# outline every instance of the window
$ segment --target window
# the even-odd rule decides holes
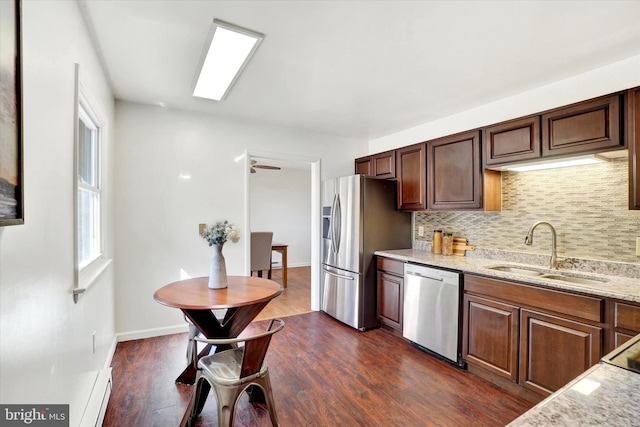
[[[77,181],[77,204],[76,208],[77,228],[77,263],[80,271],[102,255],[101,175],[100,160],[101,128],[99,123],[84,96],[80,91],[78,106],[78,134],[76,151]]]

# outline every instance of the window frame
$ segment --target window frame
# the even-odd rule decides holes
[[[78,104],[78,119],[76,123],[78,136],[75,149],[76,154],[75,158],[76,210],[76,263],[80,274],[104,255],[103,239],[103,233],[102,172],[102,126],[80,86]],[[81,203],[80,192],[87,192],[97,198],[97,212],[90,216],[91,221],[97,222],[92,229],[98,235],[90,238],[92,248],[90,257],[81,261],[80,233],[79,228]],[[95,182],[93,185],[82,181],[80,171],[80,164],[82,160],[80,154],[80,122],[84,124],[85,128],[92,132],[90,168]]]
[[[111,263],[111,259],[106,259],[105,248],[105,196],[103,184],[104,174],[104,149],[106,125],[97,113],[79,81],[79,64],[75,64],[75,92],[73,158],[73,216],[74,220],[73,229],[74,265],[74,282],[73,295],[74,303],[78,302],[79,298],[101,275]],[[80,265],[80,191],[96,191],[98,199],[97,205],[97,212],[98,224],[94,229],[97,233],[99,241],[95,253]],[[95,185],[88,185],[80,182],[80,121],[95,133],[94,149],[92,155],[92,165],[95,175]]]

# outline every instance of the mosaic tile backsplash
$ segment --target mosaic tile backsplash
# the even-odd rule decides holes
[[[636,236],[640,238],[640,211],[628,211],[628,159],[618,159],[604,164],[525,172],[502,172],[502,212],[415,212],[414,248],[424,247],[430,243],[433,229],[441,229],[469,239],[469,244],[481,249],[491,249],[548,255],[551,247],[551,233],[548,227],[542,225],[536,228],[532,246],[525,246],[524,239],[533,222],[542,220],[550,222],[556,230],[558,256],[630,263],[640,263],[640,258],[635,256]],[[418,237],[418,226],[424,227],[424,237]]]

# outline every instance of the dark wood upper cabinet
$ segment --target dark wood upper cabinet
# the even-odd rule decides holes
[[[593,153],[609,149],[623,148],[625,144],[621,131],[621,127],[620,94],[599,98],[552,111],[542,115],[542,157],[562,156],[586,153]]]
[[[438,139],[427,143],[428,208],[432,210],[456,210],[475,209],[500,210],[500,172],[488,171],[483,174],[480,138],[480,130]]]
[[[626,117],[627,129],[627,140],[629,152],[629,209],[640,210],[640,87],[628,90],[627,99]]]
[[[424,142],[396,150],[396,173],[398,181],[398,210],[411,211],[425,210],[427,207],[426,198],[427,194],[426,183],[426,146]]]
[[[359,158],[355,160],[355,174],[362,174],[382,179],[393,178],[397,177],[395,169],[396,165],[395,156],[395,150],[385,152]]]
[[[366,156],[366,157],[355,159],[355,174],[360,174],[370,176],[374,176],[373,167],[373,161],[372,156]]]
[[[475,131],[443,138],[428,143],[427,168],[429,179],[429,209],[479,209],[481,205],[481,194],[480,131]]]
[[[536,115],[491,126],[484,129],[483,139],[483,143],[485,150],[485,165],[490,166],[541,158],[541,147],[540,116]]]

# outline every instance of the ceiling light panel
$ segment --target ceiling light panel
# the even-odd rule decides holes
[[[219,101],[225,98],[230,89],[241,73],[264,38],[264,35],[218,20],[214,20],[203,53],[193,92],[193,96]]]

